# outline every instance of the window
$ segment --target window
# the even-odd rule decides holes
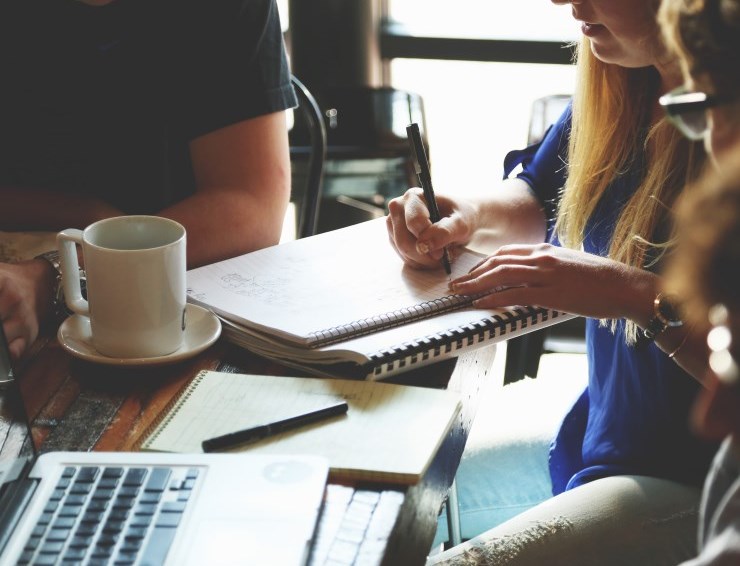
[[[511,149],[525,147],[532,103],[536,98],[552,94],[571,94],[574,77],[574,66],[396,59],[392,64],[393,87],[419,93],[424,101],[425,112],[435,188],[440,191],[460,193],[494,185],[503,177],[503,157]]]
[[[510,149],[523,147],[526,142],[532,104],[535,99],[552,94],[571,94],[576,73],[570,62],[572,51],[566,47],[581,35],[568,6],[557,6],[546,0],[457,0],[453,3],[448,0],[345,0],[353,2],[374,2],[384,9],[385,18],[379,29],[380,53],[386,62],[386,84],[399,89],[418,93],[423,97],[435,186],[440,191],[465,192],[477,187],[495,185],[501,177],[503,157]],[[291,0],[278,0],[284,29],[288,28],[288,6]],[[332,0],[316,0],[318,8],[326,10]]]
[[[278,0],[276,1],[281,21],[281,26],[284,32],[288,29],[289,23],[289,13],[288,6],[289,0]]]
[[[517,0],[513,2],[505,0],[456,0],[454,4],[447,0],[388,0],[388,19],[401,25],[410,33],[416,35],[435,35],[441,37],[449,37],[551,41],[572,41],[578,38],[578,24],[572,19],[570,8],[566,6],[557,6],[546,0]]]
[[[510,149],[525,147],[532,104],[535,99],[552,94],[571,94],[576,71],[572,65],[500,62],[485,62],[487,49],[495,47],[498,61],[519,59],[518,49],[532,47],[533,58],[537,60],[537,53],[545,53],[548,62],[553,51],[578,38],[578,27],[568,7],[554,5],[546,0],[518,0],[514,2],[499,0],[457,0],[452,10],[449,0],[388,0],[389,33],[407,37],[408,42],[388,51],[403,55],[404,50],[423,59],[393,57],[389,63],[392,87],[419,93],[424,101],[435,187],[440,191],[462,193],[478,188],[494,186],[501,178],[503,158]],[[470,61],[435,60],[427,57],[445,58],[444,47],[450,44],[434,40],[454,37],[472,42],[461,41],[455,48],[460,58],[468,57]],[[553,56],[567,62],[571,55],[555,52]]]

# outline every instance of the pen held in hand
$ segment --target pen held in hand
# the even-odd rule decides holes
[[[201,443],[204,453],[227,450],[243,444],[263,439],[277,434],[336,416],[344,414],[348,411],[348,405],[344,400],[319,409],[270,423],[253,427],[205,440]]]
[[[422,141],[418,124],[412,122],[407,128],[408,139],[411,147],[415,170],[418,178],[423,190],[425,199],[429,209],[431,222],[435,223],[439,221],[441,217],[432,185],[428,159]],[[451,274],[450,258],[447,248],[443,248],[442,263],[447,274]]]

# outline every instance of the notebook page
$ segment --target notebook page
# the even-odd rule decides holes
[[[189,299],[239,323],[306,344],[311,333],[328,329],[431,301],[450,295],[448,288],[449,278],[441,267],[434,270],[417,270],[406,267],[389,244],[384,219],[378,219],[347,228],[265,249],[187,272]],[[463,274],[480,261],[482,255],[466,251],[452,262],[453,278]]]
[[[254,453],[314,454],[328,457],[334,477],[374,479],[413,484],[424,473],[460,409],[458,394],[449,391],[363,381],[247,375],[203,371],[169,416],[142,442],[142,448],[148,450],[179,452],[201,452],[201,442],[209,438],[293,416],[327,405],[339,399],[345,399],[350,407],[347,414],[304,426],[239,448]]]

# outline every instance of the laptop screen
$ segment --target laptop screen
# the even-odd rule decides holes
[[[33,456],[33,445],[29,441],[30,437],[28,423],[24,405],[17,382],[15,381],[9,351],[2,326],[0,323],[0,465],[16,460],[20,456]]]
[[[0,324],[0,388],[13,380],[13,372],[8,348],[2,324]]]

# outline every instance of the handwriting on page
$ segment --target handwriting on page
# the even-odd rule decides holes
[[[200,297],[210,305],[250,322],[304,337],[315,331],[369,318],[437,299],[450,294],[448,290],[449,279],[441,267],[435,270],[418,270],[405,267],[387,241],[387,236],[371,222],[369,227],[351,231],[350,237],[337,238],[327,234],[259,251],[189,272],[190,297]],[[453,263],[453,278],[465,273],[481,259],[476,253],[464,251]]]

